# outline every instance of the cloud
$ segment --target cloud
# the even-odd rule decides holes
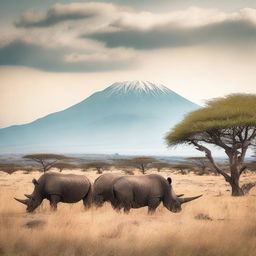
[[[70,49],[64,48],[54,49],[56,48],[46,48],[41,46],[29,44],[21,41],[15,41],[10,44],[0,48],[0,65],[25,66],[52,72],[88,72],[99,71],[118,70],[130,67],[132,62],[126,60],[130,60],[135,57],[131,52],[127,52],[125,49],[119,48],[117,51],[113,50],[103,56],[101,52],[86,53],[80,52],[74,53],[70,53]],[[126,55],[126,58],[122,57]]]
[[[114,21],[111,25],[117,29],[115,31],[99,32],[89,34],[83,34],[82,37],[100,41],[106,44],[106,46],[111,48],[116,47],[131,47],[131,48],[147,50],[158,48],[179,47],[195,45],[212,45],[227,46],[247,45],[255,42],[256,36],[256,9],[247,8],[243,9],[238,12],[226,13],[213,9],[205,9],[194,7],[182,11],[160,14],[156,14],[147,12],[135,13],[125,13],[121,18]]]
[[[128,47],[143,50],[147,50],[161,48],[171,48],[197,45],[208,46],[220,46],[227,47],[248,45],[255,44],[256,40],[256,26],[250,22],[244,21],[227,21],[198,27],[188,28],[174,27],[170,25],[155,27],[151,29],[144,30],[132,29],[128,29],[115,32],[97,33],[90,35],[85,35],[81,37],[88,37],[105,43],[107,47],[113,48],[114,47]]]
[[[22,14],[19,20],[14,24],[18,27],[23,27],[27,28],[32,27],[48,27],[66,21],[78,20],[104,16],[124,9],[125,8],[118,5],[107,3],[102,3],[92,2],[90,3],[80,3],[60,4],[56,4],[51,7],[46,13],[40,13],[34,10],[30,10]]]
[[[33,10],[24,13],[12,29],[6,29],[0,40],[0,65],[23,65],[49,71],[68,71],[72,72],[106,70],[113,70],[127,68],[137,64],[139,60],[144,61],[150,54],[150,50],[197,46],[210,48],[216,45],[227,49],[233,46],[244,48],[254,44],[256,39],[256,9],[246,8],[236,12],[225,12],[215,9],[192,7],[183,10],[161,13],[157,12],[141,11],[112,3],[80,2],[81,3],[55,4],[44,12],[39,13]]]

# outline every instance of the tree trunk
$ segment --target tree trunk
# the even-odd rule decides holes
[[[239,154],[239,153],[235,147],[231,149],[224,144],[224,147],[222,145],[222,140],[220,146],[224,148],[225,152],[229,158],[229,163],[231,175],[228,174],[217,166],[213,158],[210,150],[206,147],[197,143],[196,141],[191,141],[191,142],[195,147],[196,145],[196,149],[200,151],[205,152],[205,156],[206,156],[217,173],[221,174],[225,179],[231,186],[232,190],[232,196],[244,196],[245,193],[244,193],[243,189],[239,186],[239,182],[240,176],[243,170],[244,170],[242,166],[244,160],[245,154],[249,144],[245,147],[242,149],[242,153]]]
[[[232,190],[232,196],[244,196],[244,192],[243,191],[236,182],[230,181],[230,183]]]
[[[244,192],[243,192],[242,188],[240,188],[239,184],[240,174],[237,164],[231,164],[231,177],[229,181],[230,184],[232,189],[232,196],[244,196]]]
[[[100,168],[96,168],[97,170],[97,174],[102,174],[102,169]]]
[[[143,164],[141,166],[142,174],[145,174],[145,168]]]

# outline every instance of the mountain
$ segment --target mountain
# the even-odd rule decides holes
[[[51,114],[27,124],[8,127],[0,130],[0,153],[54,152],[73,153],[122,153],[135,154],[160,153],[166,151],[166,146],[163,138],[170,128],[182,119],[186,113],[198,109],[199,106],[191,102],[164,86],[148,82],[138,81],[129,82],[115,83],[104,90],[95,93],[81,102],[62,111]]]

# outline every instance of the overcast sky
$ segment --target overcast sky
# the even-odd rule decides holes
[[[161,83],[190,100],[202,105],[208,99],[236,92],[256,93],[256,1],[236,0],[143,0],[85,1],[19,0],[0,1],[0,127],[29,122],[46,114],[64,109],[84,99],[95,91],[103,89],[116,81],[135,80],[146,80]]]

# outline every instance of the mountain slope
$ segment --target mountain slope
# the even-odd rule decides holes
[[[83,101],[65,110],[46,116],[28,124],[8,127],[0,130],[0,153],[19,152],[68,152],[107,153],[144,153],[152,151],[156,152],[165,150],[166,147],[163,140],[164,134],[174,125],[183,118],[185,114],[198,108],[199,106],[189,101],[162,85],[153,84],[149,82],[135,81],[131,82],[116,83],[99,92],[95,93]]]

